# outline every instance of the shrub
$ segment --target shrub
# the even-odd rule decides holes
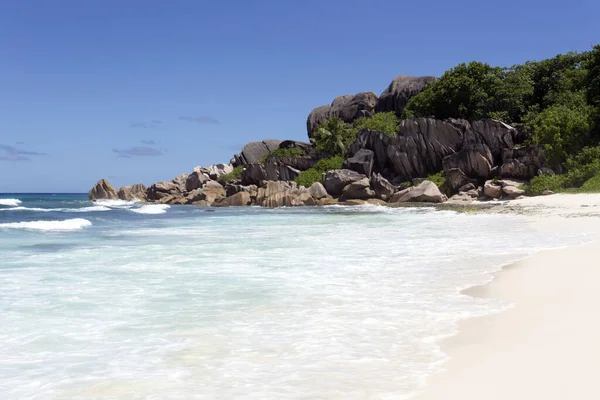
[[[572,105],[555,105],[548,108],[536,116],[527,125],[528,130],[531,132],[534,143],[544,145],[549,160],[552,165],[556,166],[563,162],[571,154],[573,154],[587,144],[592,126],[592,108],[580,102]]]
[[[316,128],[312,140],[318,150],[322,151],[332,156],[339,155],[344,155],[348,146],[352,144],[356,139],[356,131],[339,118],[335,117],[327,120]]]
[[[218,178],[218,182],[222,184],[223,185],[227,183],[232,181],[239,180],[241,177],[242,173],[244,169],[243,166],[238,166],[233,169],[233,171],[227,174],[222,175]]]
[[[549,190],[557,193],[563,191],[566,179],[564,175],[556,175],[545,174],[534,177],[531,181],[530,184],[523,187],[527,194],[532,195],[541,195],[544,191]]]
[[[328,171],[342,168],[344,158],[340,156],[335,156],[329,158],[321,159],[311,168],[301,172],[296,179],[296,183],[300,186],[310,187],[314,182],[321,182],[322,174]]]
[[[442,171],[439,172],[434,174],[430,174],[426,179],[437,185],[441,192],[447,195],[451,192],[449,187],[447,186],[446,181],[445,173]]]
[[[600,173],[595,175],[584,183],[581,188],[580,192],[591,192],[595,193],[600,192]]]
[[[356,133],[363,129],[367,129],[384,132],[391,137],[397,135],[399,126],[399,120],[394,112],[383,112],[381,113],[377,113],[371,117],[361,117],[354,121],[353,128]]]
[[[291,158],[297,158],[303,156],[303,152],[300,148],[294,147],[289,148],[279,148],[272,151],[268,153],[259,159],[259,163],[264,164],[268,158],[272,158],[276,160],[280,159]]]

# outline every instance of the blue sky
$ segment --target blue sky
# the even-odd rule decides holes
[[[460,62],[477,60],[503,66],[552,56],[572,50],[587,50],[600,41],[600,4],[597,0],[549,1],[387,1],[323,0],[291,1],[200,1],[115,0],[91,1],[69,0],[4,0],[0,4],[0,192],[86,192],[99,178],[107,178],[116,186],[140,182],[149,184],[191,171],[194,166],[226,162],[247,142],[266,138],[306,140],[306,117],[313,108],[330,102],[338,95],[370,90],[379,94],[397,74],[438,75]]]

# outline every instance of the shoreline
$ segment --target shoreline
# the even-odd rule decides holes
[[[589,239],[579,245],[541,251],[523,259],[503,266],[493,274],[490,282],[461,290],[460,294],[477,298],[490,298],[511,302],[511,306],[501,312],[458,320],[456,334],[442,339],[438,343],[448,358],[439,373],[426,377],[424,387],[420,393],[410,396],[410,400],[433,400],[453,398],[469,399],[561,399],[574,398],[583,399],[600,397],[600,390],[594,384],[595,361],[600,357],[600,346],[594,345],[600,334],[600,322],[595,320],[595,306],[600,300],[600,293],[593,285],[600,280],[600,208],[590,213],[589,207],[600,207],[600,195],[586,195],[576,194],[524,199],[525,201],[511,201],[517,211],[533,214],[531,222],[534,228],[548,232],[573,232],[589,234]]]

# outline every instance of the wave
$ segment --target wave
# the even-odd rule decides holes
[[[128,208],[134,205],[140,201],[138,200],[129,201],[123,200],[114,200],[103,199],[99,200],[96,200],[94,204],[107,207],[124,208]]]
[[[43,231],[67,231],[78,230],[93,225],[90,221],[80,218],[76,218],[74,219],[43,221],[33,221],[6,223],[0,224],[0,228],[36,230]]]
[[[139,214],[161,214],[166,213],[170,206],[165,204],[159,204],[155,205],[145,205],[139,208],[133,209],[130,210],[132,211]]]
[[[78,208],[44,208],[26,207],[18,206],[20,207],[6,208],[0,209],[2,211],[20,211],[43,212],[72,212],[76,213],[87,212],[110,211],[111,209],[107,207],[103,206],[93,206]]]
[[[8,198],[6,199],[0,199],[0,206],[18,206],[20,203],[21,205],[21,200],[17,199]]]

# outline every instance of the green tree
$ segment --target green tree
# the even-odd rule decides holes
[[[367,129],[384,132],[391,137],[397,135],[399,128],[399,120],[394,112],[384,112],[380,113],[377,113],[371,117],[363,117],[359,118],[353,122],[353,128],[356,133],[363,129]]]
[[[578,101],[570,106],[563,104],[557,104],[549,107],[530,120],[527,127],[531,134],[534,143],[544,145],[549,162],[553,165],[556,166],[566,160],[569,155],[574,154],[589,143],[592,121],[593,107],[587,106],[580,95]]]
[[[324,151],[330,155],[344,155],[348,146],[354,142],[356,138],[356,131],[339,118],[333,117],[324,122],[316,128],[314,136],[312,140],[318,150]]]
[[[478,62],[472,62],[468,64],[463,63],[444,73],[440,79],[427,86],[424,91],[411,98],[403,112],[403,118],[434,116],[440,119],[455,118],[475,119],[487,117],[490,111],[496,111],[493,106],[498,102],[497,91],[501,87],[504,72],[501,68]]]

